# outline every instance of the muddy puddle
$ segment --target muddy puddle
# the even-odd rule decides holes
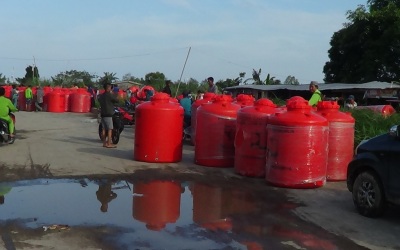
[[[113,249],[267,249],[363,249],[348,239],[330,233],[299,218],[292,212],[301,205],[287,200],[284,193],[279,190],[272,190],[267,193],[258,193],[236,185],[216,185],[205,182],[199,182],[176,180],[158,180],[146,181],[91,179],[37,179],[28,181],[6,182],[0,183],[0,195],[5,198],[0,200],[0,233],[12,223],[22,231],[68,230],[72,234],[82,227],[94,230],[98,228],[108,228],[102,240]]]

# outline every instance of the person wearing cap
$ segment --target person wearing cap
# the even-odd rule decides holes
[[[208,77],[207,80],[209,86],[208,91],[209,93],[213,93],[218,94],[218,89],[216,85],[214,83],[214,78],[212,77]]]
[[[311,98],[309,100],[309,105],[313,107],[316,107],[318,103],[318,102],[322,101],[322,94],[319,90],[318,87],[318,83],[315,81],[311,81],[310,86],[309,84],[309,89],[312,94]]]
[[[352,109],[356,107],[357,107],[357,103],[355,102],[354,97],[353,95],[349,95],[349,98],[348,96],[346,104],[345,106],[350,109]]]

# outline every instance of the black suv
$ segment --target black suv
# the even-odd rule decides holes
[[[384,134],[362,142],[356,149],[356,154],[348,166],[347,175],[347,185],[348,189],[352,194],[354,203],[359,213],[368,217],[377,217],[383,213],[388,202],[393,204],[400,205],[400,126],[396,125],[390,129],[389,133]]]

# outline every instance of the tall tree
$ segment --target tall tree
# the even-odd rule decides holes
[[[326,82],[359,83],[374,81],[384,81],[388,82],[398,80],[400,76],[400,0],[368,0],[368,9],[361,4],[356,10],[347,12],[347,18],[349,22],[345,24],[342,29],[334,33],[330,43],[331,47],[328,52],[330,61],[326,62],[323,70]]]
[[[98,77],[89,73],[85,71],[69,70],[71,71],[68,71],[62,72],[53,77],[51,77],[54,84],[55,85],[61,86],[70,87],[75,83],[80,83],[83,85],[88,86],[93,84],[94,83],[94,79]]]
[[[6,79],[5,74],[4,76],[1,72],[0,75],[0,83],[6,83]]]
[[[166,78],[164,74],[160,72],[152,72],[145,75],[145,84],[154,87],[154,89],[159,90],[161,90],[163,87],[165,83]]]

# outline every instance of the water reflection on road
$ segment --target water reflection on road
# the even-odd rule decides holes
[[[123,180],[113,181],[105,179],[90,180],[86,179],[75,180],[69,179],[54,180],[38,179],[39,180],[4,183],[0,183],[0,197],[5,198],[0,206],[0,226],[12,221],[18,221],[24,228],[35,229],[54,224],[69,225],[71,231],[76,227],[94,227],[105,226],[119,230],[110,230],[108,237],[116,249],[330,249],[364,249],[349,240],[330,233],[312,224],[303,221],[294,215],[293,210],[300,205],[289,201],[280,190],[267,193],[259,193],[232,185],[218,185],[207,183],[166,180],[139,181],[131,182]]]

